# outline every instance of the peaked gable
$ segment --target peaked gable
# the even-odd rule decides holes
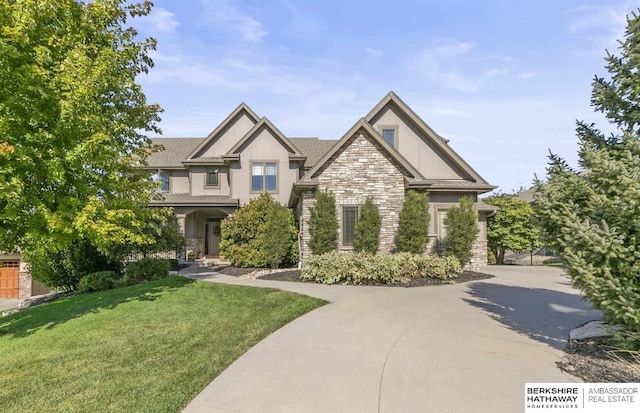
[[[263,117],[222,157],[229,159],[238,157],[239,153],[249,144],[251,140],[255,138],[261,131],[266,129],[289,153],[289,158],[293,160],[303,160],[307,158],[282,134],[280,130],[275,127],[266,117]]]
[[[412,162],[426,177],[440,179],[461,179],[484,185],[489,185],[467,162],[448,145],[448,141],[439,135],[428,125],[403,101],[392,90],[364,117],[372,126],[383,125],[388,117],[399,119],[400,123],[405,123],[410,130],[400,132],[400,146],[399,151],[409,158]],[[422,141],[422,145],[407,147],[408,135],[414,135]],[[429,176],[434,167],[441,171],[442,176]],[[419,158],[429,152],[432,159],[427,160]],[[393,116],[386,116],[389,112],[393,112]]]
[[[188,155],[187,160],[191,160],[202,157],[220,157],[228,151],[239,138],[243,136],[259,122],[259,117],[243,102],[219,125]]]
[[[373,139],[390,158],[403,168],[403,172],[408,178],[417,179],[425,179],[416,168],[415,168],[397,151],[363,118],[362,118],[337,142],[331,148],[303,177],[300,181],[310,181],[314,179],[331,160],[334,155],[350,143],[351,139],[359,130],[363,131]]]

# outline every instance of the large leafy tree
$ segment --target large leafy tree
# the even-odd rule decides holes
[[[491,217],[487,221],[487,235],[488,247],[494,254],[498,264],[504,264],[504,259],[505,251],[510,250],[518,252],[531,251],[538,245],[540,236],[539,231],[534,221],[534,216],[533,209],[528,202],[517,199],[512,195],[505,194],[484,198],[483,200],[486,204],[499,207],[499,210]]]
[[[148,71],[153,64],[147,53],[155,47],[154,39],[139,39],[135,30],[127,26],[131,18],[148,14],[152,3],[132,4],[125,0],[96,0],[90,3],[73,0],[16,0],[0,2],[0,250],[41,248],[46,241],[46,248],[62,249],[81,238],[104,250],[112,243],[147,243],[152,241],[140,231],[147,216],[148,202],[153,184],[146,173],[139,168],[153,148],[145,132],[160,132],[157,127],[159,106],[148,104],[136,77]]]
[[[540,220],[545,241],[554,248],[566,264],[568,272],[576,286],[581,289],[585,297],[611,320],[637,332],[640,330],[640,225],[640,17],[634,13],[629,16],[624,40],[620,42],[620,55],[607,54],[606,60],[611,79],[596,77],[593,83],[592,104],[596,111],[602,112],[610,122],[617,127],[618,133],[607,137],[593,125],[578,122],[577,133],[579,144],[579,170],[574,170],[560,157],[552,154],[547,171],[547,183],[537,182],[535,208]]]

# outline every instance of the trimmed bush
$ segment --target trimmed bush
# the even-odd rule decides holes
[[[399,217],[399,227],[396,236],[396,248],[397,252],[407,252],[417,254],[421,254],[425,251],[428,241],[428,232],[430,216],[429,211],[428,198],[427,194],[409,190],[406,194]]]
[[[365,252],[343,253],[335,251],[320,255],[313,255],[307,259],[303,268],[301,278],[304,280],[317,282],[325,284],[388,284],[399,283],[413,278],[428,277],[437,278],[442,280],[455,279],[461,270],[458,261],[452,257],[427,256],[407,253],[403,253],[388,255],[373,255]]]
[[[235,266],[242,267],[266,267],[270,265],[291,264],[297,262],[298,258],[297,249],[297,228],[293,212],[275,201],[270,194],[264,193],[251,201],[221,222],[221,237],[220,248],[221,254]],[[274,214],[271,223],[267,222],[270,214]]]
[[[267,264],[272,268],[278,268],[283,262],[287,263],[291,258],[292,243],[296,237],[295,222],[293,211],[275,202],[269,207],[265,220],[262,249]]]
[[[78,291],[84,293],[96,292],[111,289],[118,285],[120,278],[112,271],[101,271],[88,274],[82,277],[78,285]]]
[[[315,205],[309,208],[310,212],[310,217],[308,221],[310,234],[310,239],[309,246],[314,254],[318,255],[330,252],[336,250],[338,243],[338,225],[335,198],[332,193],[325,191],[318,191],[316,194],[316,200]]]
[[[126,282],[131,284],[146,281],[164,278],[167,277],[170,269],[170,261],[166,259],[144,258],[138,261],[129,263],[125,269],[125,278]]]
[[[376,254],[380,243],[379,236],[380,232],[381,220],[377,205],[374,204],[372,197],[367,197],[366,202],[361,206],[358,218],[356,222],[355,231],[354,250],[366,252],[372,254]]]
[[[448,209],[444,222],[446,227],[445,248],[446,255],[453,256],[457,258],[461,266],[466,265],[472,256],[472,250],[473,244],[479,231],[477,224],[477,213],[474,208],[474,200],[470,197],[466,196],[461,198],[458,206],[454,206]]]

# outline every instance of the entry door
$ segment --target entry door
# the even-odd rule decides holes
[[[220,250],[219,247],[219,243],[221,239],[220,230],[220,221],[214,221],[205,223],[205,230],[207,233],[207,238],[208,242],[206,255],[209,257],[219,257]]]

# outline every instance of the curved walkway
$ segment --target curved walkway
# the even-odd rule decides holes
[[[203,390],[186,408],[185,412],[510,412],[523,411],[525,382],[573,382],[579,379],[563,373],[555,366],[570,330],[588,321],[599,318],[600,314],[583,301],[560,270],[547,267],[511,267],[486,267],[482,271],[494,274],[496,278],[467,284],[409,288],[334,286],[242,279],[214,274],[199,273],[195,278],[204,277],[211,281],[279,288],[326,299],[332,302],[301,317],[272,334],[242,356]]]

